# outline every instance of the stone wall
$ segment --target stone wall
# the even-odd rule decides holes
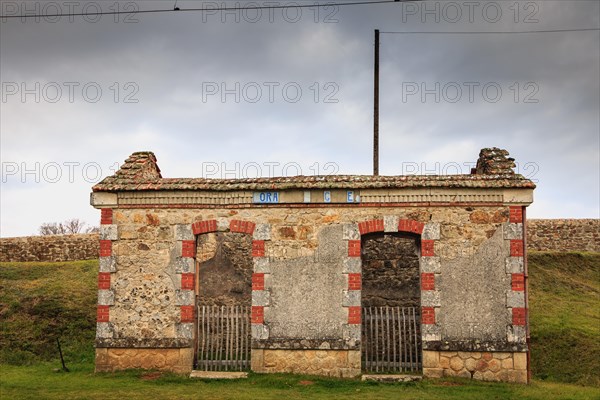
[[[527,353],[497,352],[463,352],[441,351],[423,351],[423,363],[424,375],[430,377],[442,377],[455,376],[480,380],[491,381],[500,381],[516,383],[527,383]]]
[[[7,238],[0,238],[0,261],[5,262],[50,262],[71,261],[93,259],[98,258],[99,250],[98,234],[77,234],[75,235],[60,235],[38,236]]]
[[[527,241],[528,249],[532,250],[551,251],[585,251],[600,252],[600,219],[532,219],[528,220],[527,231]]]
[[[34,236],[10,238],[0,238],[0,262],[23,262],[28,261],[51,262],[93,259],[98,257],[99,247],[97,234],[80,234],[72,235]],[[587,251],[600,252],[600,220],[596,219],[528,219],[528,250],[549,251]],[[303,227],[305,234],[311,231],[312,227]]]

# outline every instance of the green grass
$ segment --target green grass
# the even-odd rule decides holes
[[[532,370],[535,377],[560,382],[567,382],[600,386],[600,253],[567,253],[529,252],[529,263],[531,352]]]
[[[93,361],[93,341],[95,333],[95,315],[97,296],[96,288],[98,265],[96,260],[59,263],[0,263],[0,363],[17,364],[30,364],[44,360],[50,360],[58,357],[56,339],[59,338],[65,355],[70,361]]]
[[[54,364],[38,364],[34,366],[2,366],[2,381],[0,397],[8,399],[145,399],[233,399],[237,400],[274,399],[352,399],[443,399],[470,400],[481,399],[494,400],[517,399],[599,399],[600,393],[598,388],[535,381],[529,386],[513,384],[491,383],[459,379],[431,380],[418,383],[396,384],[382,384],[349,380],[278,374],[261,375],[252,373],[248,379],[232,381],[202,381],[165,373],[156,379],[150,372],[130,371],[112,374],[94,374],[92,364],[73,364],[71,373],[53,372]]]
[[[529,257],[531,345],[534,382],[529,386],[479,382],[457,379],[393,385],[366,383],[354,380],[342,380],[286,375],[251,375],[249,379],[238,381],[199,381],[165,373],[155,380],[145,380],[146,371],[130,371],[113,374],[93,374],[93,340],[95,332],[95,319],[97,260],[62,263],[0,263],[0,399],[122,399],[152,398],[171,399],[201,398],[220,399],[298,399],[302,398],[421,399],[600,399],[600,253],[556,253],[532,252]],[[70,373],[54,372],[60,365],[55,341],[58,336],[61,341]],[[311,381],[307,386],[300,381]]]

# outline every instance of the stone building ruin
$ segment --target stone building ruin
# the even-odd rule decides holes
[[[504,149],[483,149],[471,175],[381,176],[306,176],[246,179],[163,178],[153,152],[134,152],[116,173],[93,187],[90,204],[101,210],[101,219],[96,348],[96,371],[111,371],[129,368],[146,368],[188,373],[194,369],[209,370],[304,373],[353,378],[363,373],[421,373],[426,377],[460,376],[478,379],[527,383],[529,370],[525,236],[525,209],[533,200],[534,183],[513,171],[514,161]]]

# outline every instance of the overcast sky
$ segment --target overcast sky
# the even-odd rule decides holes
[[[1,237],[35,234],[40,224],[79,217],[90,225],[99,224],[99,212],[88,205],[92,185],[111,173],[133,151],[149,150],[155,152],[164,177],[240,177],[329,174],[372,174],[373,31],[510,31],[597,28],[600,24],[600,1],[434,1],[295,9],[155,13],[31,19],[0,19],[1,115]],[[600,218],[600,33],[596,31],[516,34],[381,34],[381,65],[380,170],[383,175],[468,173],[482,147],[505,147],[518,163],[519,172],[538,182],[528,216],[535,218]],[[2,14],[122,11],[173,8],[175,1],[95,2],[71,2],[1,1]],[[177,2],[178,8],[236,6],[236,2]],[[253,4],[304,4],[308,2],[260,1]]]

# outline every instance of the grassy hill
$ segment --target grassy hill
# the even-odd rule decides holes
[[[64,263],[0,263],[0,364],[25,365],[58,358],[56,338],[59,337],[68,363],[93,364],[93,342],[95,327],[97,260]],[[532,367],[535,379],[591,385],[600,387],[600,253],[559,253],[531,252],[529,258]]]

